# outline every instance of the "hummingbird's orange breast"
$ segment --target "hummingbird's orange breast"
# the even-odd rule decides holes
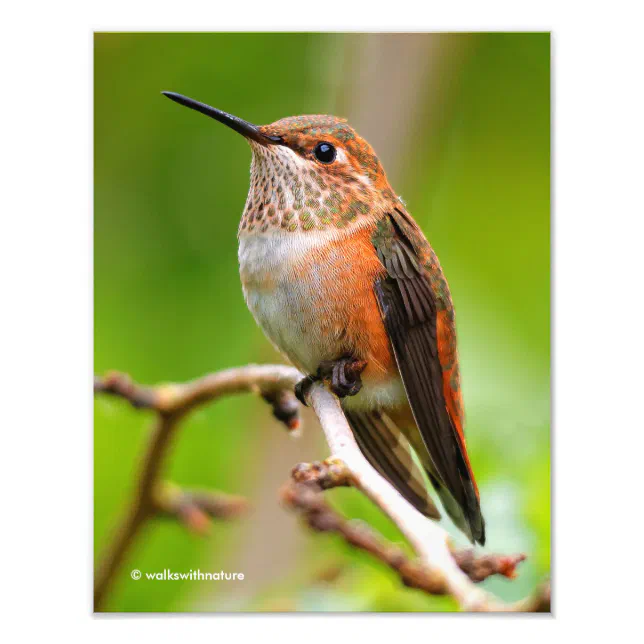
[[[375,404],[389,406],[401,404],[405,401],[404,391],[373,289],[374,280],[384,272],[371,241],[374,225],[364,224],[350,230],[295,234],[277,231],[240,237],[240,273],[247,304],[259,324],[275,346],[305,374],[315,373],[321,361],[337,359],[349,355],[368,363],[362,375],[363,389],[359,394],[347,400],[351,407],[369,407]]]

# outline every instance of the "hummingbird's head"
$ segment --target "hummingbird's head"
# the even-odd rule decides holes
[[[370,145],[353,130],[344,119],[326,115],[316,115],[289,117],[264,126],[256,126],[219,110],[177,94],[163,92],[172,100],[210,116],[242,134],[249,142],[253,153],[250,188],[239,230],[240,234],[280,229],[290,232],[344,228],[355,222],[366,221],[396,198],[388,183],[384,170]]]

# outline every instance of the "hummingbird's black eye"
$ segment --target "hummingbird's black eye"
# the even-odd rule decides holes
[[[334,146],[326,142],[322,142],[317,144],[314,150],[314,154],[317,160],[322,163],[329,164],[335,160],[336,156],[336,150]]]

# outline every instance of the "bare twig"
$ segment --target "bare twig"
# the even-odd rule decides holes
[[[397,571],[406,585],[422,589],[433,594],[446,594],[445,585],[418,561],[410,561],[402,550],[388,543],[371,527],[359,522],[347,521],[332,509],[323,498],[322,492],[335,487],[351,485],[352,476],[341,461],[329,459],[323,462],[297,465],[292,472],[292,480],[282,489],[282,498],[289,506],[299,511],[312,529],[323,532],[336,532],[350,544],[370,553]],[[515,578],[517,565],[527,558],[522,554],[515,555],[479,554],[472,548],[451,551],[459,568],[474,582],[478,583],[493,575],[499,574],[508,578]]]
[[[473,548],[466,548],[452,551],[455,560],[460,569],[466,573],[473,582],[478,583],[493,575],[497,574],[512,579],[517,576],[516,567],[527,558],[525,554],[508,555],[490,554],[480,554]]]
[[[295,417],[285,412],[292,408],[289,395],[280,395],[284,391],[292,392],[294,384],[302,377],[295,368],[277,365],[250,365],[245,367],[218,372],[185,384],[147,387],[134,383],[128,375],[112,372],[104,378],[95,377],[94,392],[110,394],[126,399],[135,407],[155,410],[157,414],[140,468],[136,493],[123,521],[110,544],[95,578],[94,595],[94,610],[100,610],[117,572],[146,522],[154,516],[172,514],[194,529],[202,532],[206,530],[209,516],[231,516],[242,509],[240,501],[217,497],[186,493],[175,494],[170,504],[168,492],[161,487],[160,477],[171,442],[180,421],[190,411],[203,404],[225,395],[254,391],[270,401],[276,414],[282,411],[288,428],[298,425]]]
[[[302,376],[295,368],[281,365],[250,365],[243,367],[223,370],[184,384],[170,384],[148,387],[134,383],[128,375],[116,372],[109,372],[104,378],[94,377],[94,392],[112,394],[128,400],[134,407],[153,409],[165,415],[184,413],[220,397],[239,393],[254,392],[273,400],[279,392],[292,392],[294,385]]]
[[[173,517],[195,533],[202,534],[208,534],[212,518],[225,519],[233,518],[245,512],[248,507],[248,502],[242,497],[217,493],[207,490],[187,491],[175,485],[168,482],[158,485],[154,501],[158,515]]]

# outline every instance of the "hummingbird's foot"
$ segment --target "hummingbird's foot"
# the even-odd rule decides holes
[[[296,384],[294,390],[295,395],[300,402],[305,406],[309,406],[306,400],[306,397],[313,383],[320,379],[316,376],[308,375],[297,383]]]
[[[362,360],[357,360],[351,357],[344,357],[336,361],[325,361],[321,363],[318,369],[318,377],[330,382],[330,390],[340,398],[356,395],[361,390],[362,386],[361,374],[367,366],[367,362]]]
[[[325,361],[321,362],[316,375],[308,375],[296,384],[294,389],[295,395],[304,406],[308,406],[306,398],[313,383],[320,380],[326,381],[329,385],[332,392],[340,398],[357,395],[362,387],[361,374],[367,366],[367,362],[349,357],[344,357],[335,361]]]

